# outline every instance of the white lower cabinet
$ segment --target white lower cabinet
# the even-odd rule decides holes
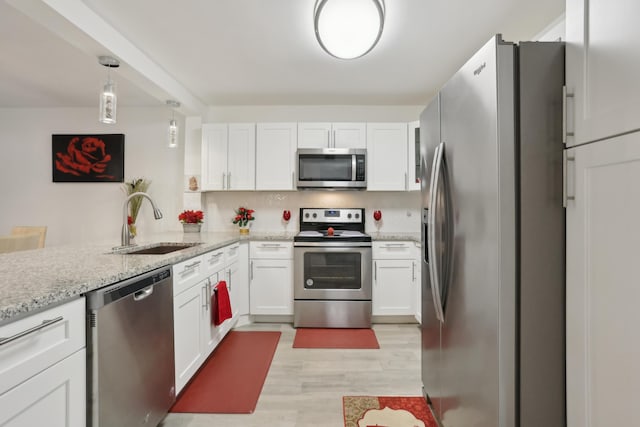
[[[242,278],[241,265],[248,264],[248,250],[245,244],[235,243],[182,262],[173,266],[174,278],[189,277],[181,280],[178,288],[174,287],[174,337],[176,393],[179,393],[233,326],[242,310],[248,311],[248,308],[243,308],[242,298],[247,299],[244,307],[248,307],[248,281]],[[213,314],[212,297],[219,282],[225,280],[230,297],[233,317],[218,325],[213,325],[212,312]],[[248,274],[246,266],[244,272],[245,278]]]
[[[14,388],[0,395],[0,427],[32,427],[37,426],[68,427],[80,427],[86,425],[86,350],[82,349],[59,362]]]
[[[420,284],[416,270],[415,245],[411,242],[373,242],[373,278],[372,311],[373,316],[396,315],[408,315],[415,316],[416,310],[416,288]]]
[[[291,242],[250,242],[250,314],[255,315],[293,315],[293,261],[292,257],[293,249]]]
[[[0,426],[7,427],[55,426],[66,426],[81,427],[86,425],[86,361],[85,338],[85,298],[79,298],[73,301],[27,317],[0,327],[0,338],[15,338],[0,345]]]
[[[206,320],[210,317],[209,304],[206,299],[208,280],[201,280],[185,291],[174,297],[174,340],[175,362],[176,393],[179,393],[200,366],[205,359],[209,343],[206,338],[209,331],[209,325]]]

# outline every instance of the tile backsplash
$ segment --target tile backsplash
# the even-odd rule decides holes
[[[299,209],[303,207],[310,208],[365,208],[365,227],[367,232],[420,232],[420,192],[316,191],[294,191],[292,192],[212,192],[202,193],[202,208],[205,213],[205,231],[232,231],[238,227],[232,223],[236,208],[244,206],[255,210],[255,220],[251,222],[251,229],[260,232],[297,232],[299,228]],[[377,222],[373,219],[373,210],[379,210],[383,213],[381,221]],[[282,216],[284,210],[291,210],[291,218],[287,223]]]

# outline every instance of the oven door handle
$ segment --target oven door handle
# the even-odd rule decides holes
[[[372,242],[336,242],[324,241],[322,242],[294,242],[294,247],[364,247],[364,248],[368,247],[372,247]]]

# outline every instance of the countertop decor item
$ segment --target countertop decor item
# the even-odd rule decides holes
[[[178,218],[183,225],[183,231],[186,233],[192,232],[196,232],[196,233],[201,231],[201,225],[203,221],[204,215],[202,211],[200,210],[195,211],[191,210],[186,210],[179,214]]]
[[[254,210],[243,207],[240,207],[235,211],[236,215],[233,220],[232,219],[233,224],[237,224],[240,228],[240,234],[249,234],[249,222],[254,220],[256,218],[253,216]]]
[[[134,196],[129,203],[129,214],[127,218],[127,222],[129,230],[130,237],[135,237],[137,234],[136,220],[143,201],[143,196]],[[151,183],[151,181],[144,178],[134,178],[129,181],[122,184],[122,189],[128,197],[135,193],[140,192],[146,193]]]

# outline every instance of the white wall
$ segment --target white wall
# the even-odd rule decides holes
[[[122,219],[122,205],[125,197],[120,183],[52,183],[51,134],[66,133],[125,133],[125,180],[140,176],[152,180],[149,192],[164,214],[163,220],[155,221],[147,201],[143,205],[137,222],[139,233],[181,229],[176,217],[182,208],[182,195],[184,143],[174,150],[167,147],[168,110],[164,108],[122,108],[118,109],[118,124],[105,125],[98,122],[96,108],[0,109],[0,127],[3,133],[0,142],[2,165],[0,169],[0,235],[8,234],[13,225],[48,225],[46,246],[104,241],[119,245]],[[182,130],[185,122],[176,116]]]
[[[564,13],[553,21],[538,34],[531,39],[537,41],[562,41],[566,40],[566,22],[565,15]]]

